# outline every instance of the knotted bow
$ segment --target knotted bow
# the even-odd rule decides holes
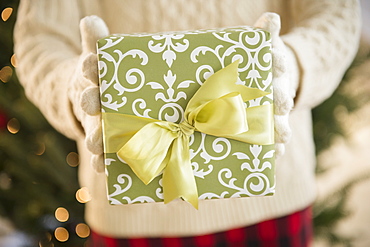
[[[139,117],[131,115],[110,113],[103,113],[103,120],[105,132],[105,153],[117,152],[118,156],[128,164],[136,175],[147,185],[163,171],[162,181],[165,204],[177,198],[181,198],[198,208],[198,196],[196,184],[191,165],[189,154],[189,137],[195,130],[210,135],[225,137],[243,142],[264,145],[273,144],[273,123],[272,104],[245,108],[244,102],[269,94],[258,89],[236,84],[238,76],[238,61],[220,70],[208,78],[189,101],[184,113],[184,120],[181,124]]]

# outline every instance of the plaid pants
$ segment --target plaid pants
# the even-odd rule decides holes
[[[118,239],[102,236],[94,232],[91,235],[89,247],[177,247],[237,247],[241,246],[254,247],[308,247],[312,239],[312,224],[311,207],[301,210],[290,215],[279,218],[269,220],[253,225],[242,228],[234,229],[222,232],[204,235],[187,237],[140,238],[124,239]]]

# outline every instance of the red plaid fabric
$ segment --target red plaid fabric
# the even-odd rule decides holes
[[[247,227],[234,229],[223,232],[198,236],[186,237],[156,238],[143,238],[121,239],[116,239],[102,236],[94,232],[92,232],[88,247],[237,247],[241,246],[252,247],[308,247],[312,239],[312,222],[311,207],[284,217],[269,220],[253,225]]]

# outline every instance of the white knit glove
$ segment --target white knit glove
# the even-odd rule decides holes
[[[76,67],[75,73],[71,81],[72,87],[69,93],[69,97],[72,103],[74,113],[84,129],[85,135],[85,143],[87,148],[92,154],[92,158],[91,163],[97,172],[104,172],[103,153],[100,103],[98,81],[98,63],[96,51],[96,41],[101,38],[108,36],[109,32],[107,27],[103,20],[96,16],[89,16],[84,18],[80,22],[80,28],[82,47],[82,53],[79,58]]]
[[[279,35],[280,29],[281,28],[280,17],[278,14],[266,12],[257,21],[254,26],[270,32],[272,40],[272,53],[273,75],[273,86],[274,108],[275,132],[275,139],[276,157],[279,157],[283,155],[285,151],[285,144],[290,140],[291,134],[291,130],[289,124],[289,115],[294,105],[295,89],[297,83],[297,66],[292,58],[292,53],[285,45]]]

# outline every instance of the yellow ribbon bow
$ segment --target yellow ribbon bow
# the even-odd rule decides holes
[[[123,114],[103,113],[103,120],[105,132],[105,153],[117,152],[118,156],[128,164],[136,175],[147,185],[163,171],[162,181],[165,204],[177,198],[181,198],[198,208],[198,194],[189,156],[189,137],[195,130],[210,135],[225,137],[243,142],[264,145],[273,144],[273,112],[271,104],[253,107],[245,109],[244,102],[269,94],[261,90],[236,84],[238,76],[238,61],[220,70],[208,78],[193,96],[188,103],[184,113],[184,120],[181,124]]]

